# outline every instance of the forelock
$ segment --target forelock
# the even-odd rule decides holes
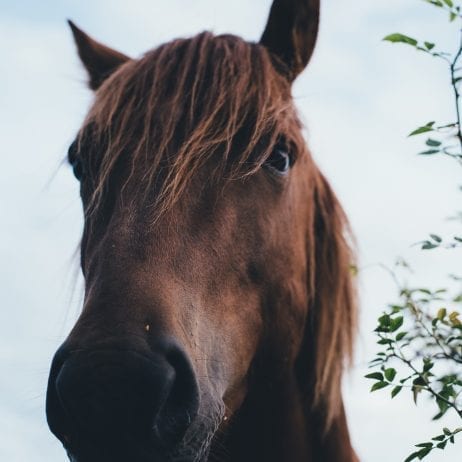
[[[149,52],[140,59],[127,62],[103,84],[96,94],[96,100],[80,133],[90,133],[91,144],[99,147],[93,155],[97,157],[98,170],[90,208],[95,209],[101,201],[116,164],[122,160],[128,168],[125,185],[136,175],[140,190],[148,191],[154,182],[158,183],[162,171],[162,186],[157,197],[158,209],[165,210],[177,200],[197,171],[206,164],[211,165],[210,178],[233,178],[252,174],[260,167],[281,134],[293,138],[298,142],[299,123],[292,104],[289,85],[285,78],[275,70],[272,60],[265,48],[231,35],[216,36],[206,32],[189,39],[178,39]]]

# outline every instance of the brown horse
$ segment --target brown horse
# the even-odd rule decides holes
[[[345,361],[351,356],[356,312],[350,266],[352,260],[346,218],[332,190],[316,166],[306,146],[291,96],[291,84],[309,61],[316,43],[320,0],[275,0],[260,43],[248,43],[233,35],[215,36],[209,33],[169,42],[135,60],[96,42],[71,23],[81,60],[87,69],[96,100],[67,155],[81,186],[85,223],[81,246],[81,265],[85,280],[84,306],[80,318],[52,362],[47,395],[47,418],[52,432],[60,439],[73,462],[229,461],[234,462],[351,462],[357,460],[350,441],[341,395],[341,378]]]

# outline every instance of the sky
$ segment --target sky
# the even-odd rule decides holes
[[[260,38],[271,0],[170,0],[166,2],[158,0],[59,0],[0,0],[0,162],[0,211],[3,223],[0,232],[0,459],[8,462],[38,461],[57,462],[67,460],[64,451],[46,427],[44,408],[46,384],[51,357],[74,323],[80,308],[81,281],[76,253],[82,228],[82,218],[77,182],[62,161],[92,99],[66,23],[68,17],[100,41],[135,57],[169,39],[208,30],[234,33],[252,41]],[[400,254],[410,261],[416,270],[413,281],[434,287],[443,285],[448,272],[457,272],[458,251],[438,251],[424,254],[412,244],[431,232],[449,236],[455,226],[445,219],[457,209],[461,169],[447,159],[418,157],[422,141],[405,137],[414,128],[430,120],[452,120],[453,108],[445,67],[405,47],[388,44],[381,40],[387,33],[400,32],[431,41],[438,39],[443,49],[454,50],[456,30],[448,25],[446,18],[420,0],[324,0],[318,46],[309,67],[294,85],[294,97],[306,127],[306,137],[314,156],[334,187],[349,216],[358,241],[360,264],[361,325],[354,367],[345,380],[345,399],[353,442],[363,462],[399,462],[412,450],[412,445],[438,434],[442,425],[429,422],[434,411],[427,405],[416,407],[404,392],[392,401],[385,392],[368,393],[370,383],[362,378],[376,350],[373,332],[375,319],[395,296],[394,284],[378,264],[391,265]],[[431,462],[460,460],[460,445],[426,458]],[[454,427],[457,422],[450,419],[444,425]]]

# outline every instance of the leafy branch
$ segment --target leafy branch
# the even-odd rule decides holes
[[[460,90],[460,86],[462,82],[462,68],[458,67],[462,56],[462,26],[459,33],[459,40],[458,47],[455,53],[444,52],[435,50],[435,43],[432,41],[421,41],[406,35],[399,33],[394,33],[386,36],[383,40],[393,43],[399,43],[408,45],[433,57],[444,60],[448,66],[452,90],[454,95],[456,120],[449,123],[438,124],[434,121],[429,122],[424,125],[420,126],[411,132],[409,136],[413,136],[431,132],[437,135],[446,135],[447,139],[457,139],[457,145],[448,143],[440,139],[428,138],[426,142],[427,149],[419,154],[426,155],[442,154],[453,158],[457,160],[462,164],[462,130],[460,101],[461,95]],[[457,19],[461,22],[462,18],[461,6],[454,4],[453,0],[422,0],[427,3],[447,11],[451,22]]]
[[[449,411],[462,419],[462,323],[459,310],[462,303],[462,277],[451,275],[451,288],[432,289],[408,286],[399,279],[396,271],[399,266],[409,270],[409,265],[401,259],[394,270],[386,269],[395,281],[398,293],[398,301],[388,306],[379,318],[375,332],[380,350],[369,364],[373,371],[365,376],[374,382],[370,391],[389,389],[392,399],[404,390],[410,391],[414,404],[418,404],[420,395],[427,395],[435,406],[434,420],[443,419]],[[462,69],[462,7],[453,0],[421,0],[447,13],[451,22],[458,22],[458,46],[454,53],[439,50],[435,41],[421,40],[399,33],[390,34],[383,39],[392,43],[401,43],[446,63],[448,69],[450,89],[454,100],[455,112],[453,121],[440,123],[431,121],[414,129],[408,136],[427,135],[425,149],[418,154],[425,156],[442,155],[454,159],[462,166],[462,120],[461,101]],[[454,443],[456,434],[462,431],[462,427],[451,430],[444,426],[442,433],[418,445],[404,461],[422,460],[435,449],[444,450],[448,443]],[[434,233],[417,244],[424,250],[441,248],[454,249],[462,247],[462,232],[447,240]],[[458,212],[453,219],[462,222],[462,212]]]
[[[451,295],[448,289],[409,288],[401,283],[395,271],[388,270],[398,286],[399,302],[389,305],[387,309],[379,318],[375,331],[378,338],[377,344],[382,347],[370,364],[375,371],[365,376],[374,382],[370,391],[380,390],[389,387],[392,399],[404,389],[408,389],[412,394],[413,401],[417,404],[419,395],[425,393],[433,399],[436,409],[434,420],[440,419],[449,411],[454,411],[462,420],[462,325],[459,312],[454,308],[462,303],[461,286],[457,292]],[[417,458],[422,459],[434,449],[444,449],[447,441],[443,444],[439,439],[416,445],[419,449],[411,454],[407,461]],[[453,436],[462,429],[458,428],[451,433],[452,438],[448,436],[448,441],[453,442]],[[461,281],[456,278],[457,286]],[[453,307],[449,310],[444,306]]]
[[[405,460],[405,462],[410,462],[413,460],[417,459],[421,460],[425,457],[432,451],[435,449],[440,449],[444,450],[448,442],[454,444],[455,441],[454,436],[458,433],[462,431],[462,428],[457,428],[452,431],[447,428],[443,428],[443,433],[432,438],[432,440],[428,442],[420,443],[415,445],[418,449],[418,450],[409,455]]]

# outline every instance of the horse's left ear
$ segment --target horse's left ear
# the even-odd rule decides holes
[[[98,42],[93,39],[80,29],[70,20],[68,22],[73,34],[80,58],[88,73],[89,77],[89,85],[92,90],[98,89],[103,82],[107,78],[120,66],[129,60],[129,57]]]
[[[301,73],[308,63],[313,53],[317,37],[319,25],[320,5],[320,0],[274,0],[266,27],[261,39],[260,43],[264,46],[284,64],[289,72],[289,79],[293,80]]]

